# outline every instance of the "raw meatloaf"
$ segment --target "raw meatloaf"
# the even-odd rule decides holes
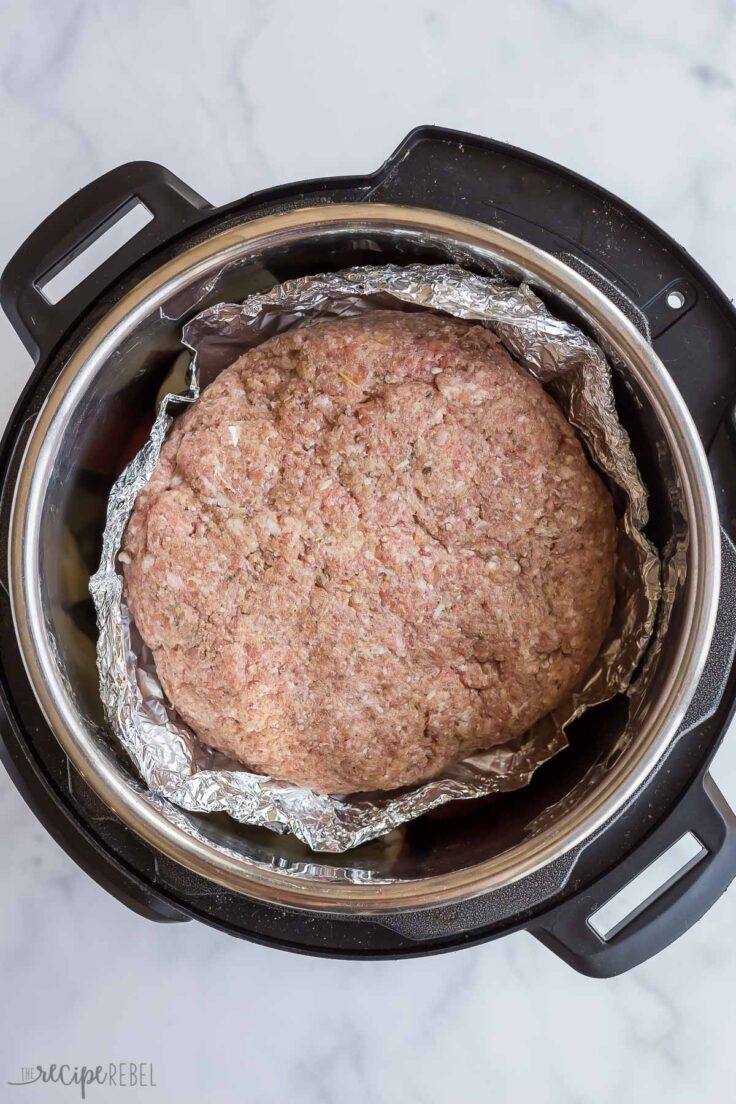
[[[567,697],[598,652],[612,613],[615,522],[611,499],[558,406],[484,326],[424,313],[381,311],[350,320],[324,321],[271,338],[224,371],[172,429],[150,482],[136,502],[121,552],[129,604],[171,702],[200,738],[254,770],[324,792],[387,790],[431,778],[458,757],[510,740]]]

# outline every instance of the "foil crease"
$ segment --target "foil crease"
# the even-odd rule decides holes
[[[100,567],[89,583],[99,627],[97,652],[101,697],[110,726],[131,757],[156,804],[168,802],[191,813],[226,813],[238,821],[292,834],[315,852],[343,852],[389,833],[398,826],[448,802],[471,799],[525,786],[539,767],[568,745],[564,729],[587,709],[623,692],[636,697],[634,678],[653,634],[661,594],[659,554],[642,531],[648,520],[647,496],[626,431],[618,421],[611,383],[611,370],[600,348],[577,327],[552,315],[530,287],[498,278],[475,275],[455,265],[361,267],[291,280],[237,304],[220,303],[205,310],[183,326],[183,344],[192,351],[187,393],[163,398],[149,440],[116,481],[109,498]],[[165,698],[151,655],[138,634],[127,607],[117,560],[124,532],[138,492],[148,483],[174,415],[199,397],[200,387],[244,352],[277,333],[327,317],[346,317],[389,306],[398,309],[428,309],[483,323],[496,332],[509,351],[553,394],[585,444],[592,462],[606,475],[617,507],[618,531],[615,610],[609,632],[583,686],[565,703],[513,741],[458,762],[440,778],[400,792],[364,796],[324,795],[245,770],[240,764],[201,744]],[[629,740],[634,718],[632,710],[621,741]]]

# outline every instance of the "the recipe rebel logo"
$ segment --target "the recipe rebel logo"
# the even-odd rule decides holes
[[[157,1087],[152,1063],[144,1062],[111,1062],[92,1066],[54,1063],[46,1066],[39,1065],[23,1066],[20,1070],[20,1076],[6,1083],[13,1087],[24,1087],[34,1085],[53,1085],[68,1087],[76,1087],[82,1100],[86,1100],[88,1090],[95,1086],[103,1086],[115,1088],[139,1090]]]

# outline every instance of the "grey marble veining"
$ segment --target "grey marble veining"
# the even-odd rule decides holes
[[[706,267],[730,295],[736,294],[736,8],[734,0],[610,3],[605,0],[520,0],[505,5],[456,0],[453,4],[376,0],[369,6],[334,2],[79,0],[0,0],[0,266],[52,207],[97,175],[129,159],[159,160],[216,204],[286,180],[374,169],[417,122],[434,122],[504,139],[568,165],[619,194],[660,223]],[[20,1065],[41,1062],[153,1061],[158,1087],[140,1099],[189,1102],[258,1100],[259,1104],[453,1100],[582,1104],[725,1102],[733,1098],[734,889],[681,941],[632,975],[604,983],[581,979],[525,934],[451,956],[370,966],[299,958],[237,942],[197,925],[157,927],[128,912],[78,871],[32,817],[4,773],[0,773],[0,1099],[63,1100],[73,1090],[5,1087]],[[6,420],[31,365],[5,318],[1,319],[0,421]],[[723,791],[736,803],[736,732],[716,759],[714,774]],[[123,1090],[89,1090],[89,1100],[124,1100]]]

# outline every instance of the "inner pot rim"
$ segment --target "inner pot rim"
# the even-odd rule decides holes
[[[175,256],[125,295],[97,324],[64,366],[35,422],[21,464],[14,495],[8,552],[11,607],[22,658],[36,697],[61,746],[83,778],[120,819],[149,844],[183,866],[226,888],[277,904],[333,912],[390,913],[464,900],[521,880],[582,843],[618,813],[661,762],[676,735],[702,671],[714,627],[720,580],[719,517],[707,460],[687,407],[659,358],[627,318],[595,287],[561,262],[516,237],[471,220],[423,209],[384,205],[345,204],[308,208],[261,218],[221,232]],[[377,884],[333,883],[278,873],[223,853],[176,827],[122,775],[82,720],[58,672],[53,645],[45,625],[40,569],[41,517],[45,493],[61,443],[78,402],[120,342],[167,299],[197,279],[262,249],[287,246],[312,235],[359,234],[379,230],[401,237],[471,249],[475,257],[532,280],[535,287],[562,298],[583,314],[623,361],[653,408],[674,458],[690,529],[683,625],[675,658],[640,734],[598,787],[537,837],[483,862],[442,875]]]

